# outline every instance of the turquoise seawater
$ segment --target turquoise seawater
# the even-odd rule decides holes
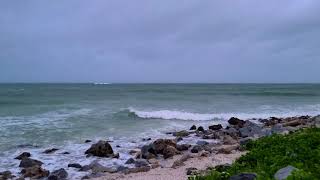
[[[38,152],[49,147],[58,147],[63,150],[72,151],[72,148],[85,149],[86,145],[81,145],[85,139],[111,139],[125,148],[131,146],[128,142],[135,141],[147,136],[151,137],[164,135],[168,131],[188,128],[193,124],[200,124],[205,125],[219,123],[224,124],[230,117],[235,116],[245,119],[260,118],[266,118],[272,116],[282,116],[315,115],[320,114],[320,84],[0,84],[0,160],[0,169],[16,168],[18,162],[12,160],[12,156],[24,150]],[[53,156],[46,159],[49,163],[57,164],[58,156]],[[82,158],[82,154],[72,156],[64,158]],[[119,151],[125,153],[125,149]]]

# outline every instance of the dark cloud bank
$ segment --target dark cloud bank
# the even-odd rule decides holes
[[[98,0],[82,1],[76,0],[58,1],[31,0],[23,1],[9,0],[0,2],[0,82],[182,82],[311,82],[320,82],[320,0],[271,0],[265,1],[243,0],[239,1],[231,0],[160,0],[141,0],[137,1],[125,0]]]

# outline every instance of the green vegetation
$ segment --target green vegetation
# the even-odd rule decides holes
[[[243,172],[257,173],[258,179],[274,179],[274,174],[280,169],[289,165],[299,168],[292,175],[287,178],[289,180],[308,179],[306,180],[320,179],[320,128],[309,128],[311,129],[306,129],[286,135],[274,135],[249,142],[244,148],[249,151],[248,153],[237,160],[232,166],[227,169],[220,170],[218,169],[212,170],[207,176],[197,176],[189,177],[189,180],[223,180],[227,179],[231,176]]]

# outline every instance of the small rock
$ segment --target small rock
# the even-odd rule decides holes
[[[192,153],[197,153],[203,150],[201,146],[200,145],[196,145],[192,147],[191,152]]]
[[[63,180],[67,178],[68,176],[68,175],[67,171],[63,168],[56,170],[51,173],[50,174],[48,178],[48,180]]]
[[[178,144],[177,146],[177,150],[180,151],[187,151],[191,146],[192,145],[186,144]]]
[[[19,167],[26,168],[32,167],[35,166],[41,166],[43,163],[40,161],[29,158],[23,158],[20,163],[19,166]]]
[[[189,132],[185,130],[177,132],[175,132],[173,134],[173,136],[184,137],[189,136]]]
[[[56,148],[51,148],[53,149],[48,149],[43,152],[43,153],[48,154],[50,154],[54,152],[60,150]]]
[[[69,166],[67,167],[79,168],[79,169],[83,167],[79,164],[77,163],[72,163],[67,165]]]
[[[20,160],[24,158],[28,158],[32,156],[31,155],[29,152],[24,152],[22,153],[18,156],[14,159],[16,159]]]
[[[97,143],[92,145],[85,153],[86,154],[91,154],[95,156],[102,157],[112,157],[114,156],[112,147],[111,146],[107,141],[103,141],[101,140]]]
[[[203,146],[209,144],[207,141],[197,141],[196,144],[200,146]]]
[[[150,138],[143,138],[142,141],[150,141],[152,139]]]
[[[71,154],[68,152],[65,152],[61,153],[66,155],[67,154]]]
[[[172,166],[172,168],[176,168],[184,165],[184,162],[193,157],[189,154],[184,154],[183,156],[175,161],[174,162]]]
[[[125,166],[120,166],[117,168],[117,172],[122,172],[128,170],[129,168]]]
[[[201,126],[199,126],[197,130],[197,131],[204,132],[205,131],[203,127]]]
[[[255,180],[257,176],[256,174],[252,173],[241,173],[230,177],[229,180]]]
[[[12,175],[13,174],[9,171],[3,171],[5,172],[0,172],[0,180],[5,180],[12,179],[16,176]]]
[[[21,175],[22,173],[24,178],[28,177],[34,179],[39,179],[45,177],[47,177],[49,175],[49,171],[46,170],[37,165],[34,166],[25,168],[21,170]]]
[[[249,143],[249,142],[254,140],[254,138],[250,137],[245,137],[247,138],[243,138],[239,140],[240,144],[241,145],[245,145],[245,144]]]
[[[93,141],[90,140],[85,140],[85,143],[89,143]]]
[[[179,136],[179,137],[176,138],[176,142],[179,142],[183,140],[183,138]]]
[[[141,149],[141,157],[139,158],[148,159],[154,158],[156,157],[156,153],[152,145],[153,144],[148,144],[150,145],[144,145]]]
[[[221,124],[217,124],[219,125],[215,125],[209,126],[209,129],[214,130],[219,130],[223,128]]]
[[[126,164],[131,164],[135,163],[135,160],[132,158],[128,159],[125,163]]]
[[[275,173],[274,178],[277,180],[283,180],[287,179],[287,177],[291,175],[291,173],[295,170],[296,170],[298,169],[294,167],[289,165],[289,166],[283,168],[279,170]]]
[[[186,174],[189,175],[193,175],[197,174],[197,168],[191,167],[192,168],[187,168],[186,171],[187,171]]]
[[[122,147],[120,145],[116,145],[117,149],[118,148]]]
[[[235,145],[225,145],[221,147],[218,149],[218,153],[226,154],[230,154],[233,150],[235,150],[239,148],[239,145],[237,144]]]
[[[147,160],[143,159],[139,159],[134,162],[135,163],[135,167],[140,167],[149,166],[149,164]]]
[[[138,167],[129,169],[124,171],[125,174],[136,173],[142,172],[146,172],[150,171],[151,167],[147,166],[142,166],[144,167]]]
[[[106,167],[102,165],[96,161],[94,161],[88,165],[83,166],[79,171],[87,171],[92,170],[93,173],[101,173],[105,172],[114,173],[116,172],[116,169]]]
[[[228,170],[231,166],[231,164],[221,164],[223,165],[218,165],[214,167],[215,170],[219,172],[223,172]]]
[[[192,125],[190,129],[191,130],[196,130],[198,128],[194,125]]]

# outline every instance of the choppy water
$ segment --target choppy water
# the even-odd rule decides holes
[[[245,119],[275,116],[320,115],[320,84],[279,84],[275,85],[267,84],[154,84],[107,84],[99,83],[97,84],[0,84],[0,171],[7,169],[18,171],[17,166],[17,161],[12,158],[21,151],[31,151],[39,159],[45,162],[45,167],[49,169],[64,167],[71,162],[78,162],[85,164],[94,159],[85,158],[83,152],[91,145],[82,143],[87,139],[109,139],[114,140],[113,146],[120,144],[122,148],[115,149],[121,153],[121,160],[111,160],[102,163],[109,165],[123,163],[128,157],[126,150],[130,147],[137,146],[131,140],[140,143],[140,139],[147,136],[152,137],[164,135],[165,132],[188,127],[194,124],[201,124],[206,125],[216,123],[225,123],[227,119],[233,116]],[[49,147],[58,147],[62,150],[52,155],[44,155],[40,152]],[[61,155],[65,151],[71,152],[71,155]],[[71,170],[71,174],[77,174]]]

